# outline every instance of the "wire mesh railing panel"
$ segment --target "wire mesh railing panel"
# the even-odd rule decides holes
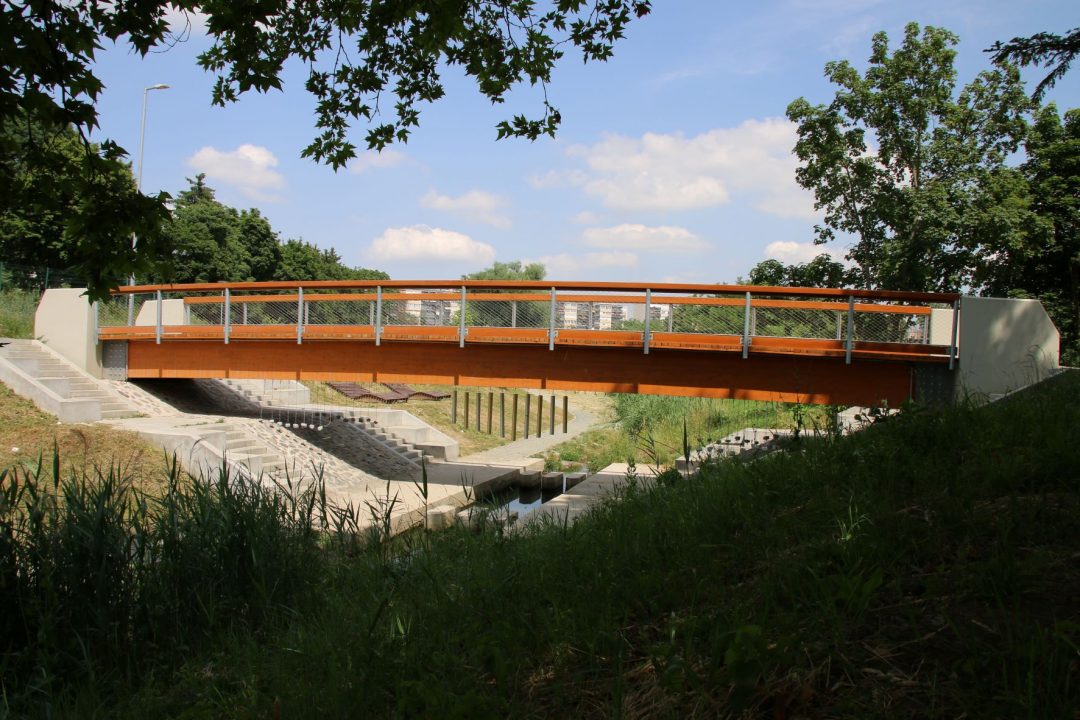
[[[418,326],[423,325],[422,300],[382,300],[382,317],[381,322],[383,326]]]
[[[186,324],[195,326],[206,325],[223,325],[225,320],[225,306],[224,302],[216,302],[212,303],[186,303],[185,308]]]
[[[230,316],[231,322],[242,325],[295,325],[298,320],[299,311],[297,299],[283,299],[279,300],[260,300],[231,303]]]
[[[795,308],[778,308],[761,307],[752,309],[751,332],[755,336],[812,339],[842,339],[846,313],[830,310]]]
[[[896,343],[913,343],[922,344],[929,341],[928,315],[872,312],[856,312],[854,316],[854,340],[859,341]]]
[[[466,321],[467,326],[480,327],[510,328],[518,326],[518,310],[520,303],[515,300],[498,300],[485,298],[467,300]]]
[[[745,321],[745,307],[734,305],[681,304],[673,306],[673,314],[670,325],[672,331],[678,333],[703,334],[738,335],[743,333]],[[661,320],[650,320],[650,330],[657,331],[668,326]]]
[[[144,303],[154,298],[153,294],[136,294],[132,295],[113,295],[98,303],[98,327],[121,327],[133,325],[138,317]]]
[[[373,295],[370,299],[342,300],[305,300],[305,325],[332,325],[336,326],[349,325],[375,325],[376,300]]]

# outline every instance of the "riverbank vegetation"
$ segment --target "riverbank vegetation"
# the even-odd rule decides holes
[[[275,492],[238,480],[211,479],[146,495],[125,489],[123,478],[4,476],[0,565],[10,633],[4,632],[2,714],[62,717],[572,717],[1073,717],[1080,708],[1080,566],[1080,464],[1073,435],[1080,422],[1080,373],[1068,373],[988,408],[912,409],[850,437],[803,438],[792,451],[750,463],[724,462],[660,488],[635,485],[576,524],[529,527],[515,532],[417,532],[392,540],[356,531],[345,512],[289,485]],[[47,521],[34,523],[26,511],[53,493],[60,497]]]
[[[610,421],[551,449],[543,455],[551,466],[561,463],[577,463],[595,472],[613,463],[632,460],[641,465],[671,465],[685,453],[684,439],[690,448],[701,448],[739,430],[750,427],[799,430],[810,433],[825,429],[830,411],[825,408],[798,404],[727,399],[693,398],[624,394],[613,394]]]

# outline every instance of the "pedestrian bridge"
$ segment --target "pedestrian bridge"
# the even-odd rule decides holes
[[[984,372],[982,358],[995,362],[990,371],[1019,386],[1018,368],[1034,352],[1038,369],[1057,365],[1057,335],[1038,302],[964,297],[954,294],[730,285],[585,282],[423,281],[330,281],[153,285],[120,287],[108,301],[93,304],[88,323],[97,372],[113,378],[247,378],[415,383],[658,394],[829,404],[890,405],[954,394],[958,375]],[[56,336],[64,306],[46,296],[38,313],[37,335]]]

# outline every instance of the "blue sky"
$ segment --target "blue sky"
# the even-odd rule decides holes
[[[964,84],[989,65],[984,49],[994,41],[1046,30],[1061,32],[1080,24],[1076,1],[779,0],[728,4],[717,0],[654,0],[652,15],[634,23],[608,63],[586,65],[568,53],[547,92],[564,117],[557,139],[495,141],[495,123],[518,111],[539,112],[540,94],[528,86],[518,89],[503,106],[492,107],[457,69],[446,72],[447,97],[426,109],[410,141],[380,155],[367,153],[338,173],[299,156],[314,134],[313,102],[303,88],[304,68],[287,67],[284,92],[248,95],[225,109],[209,105],[213,77],[198,68],[194,57],[209,45],[195,19],[190,40],[142,60],[123,44],[108,48],[98,57],[98,72],[107,86],[99,103],[101,131],[136,155],[143,88],[161,82],[172,88],[150,93],[142,189],[175,193],[203,171],[223,202],[240,208],[257,207],[283,236],[337,249],[347,264],[383,269],[396,279],[455,278],[499,261],[542,261],[550,278],[640,281],[733,282],[761,260],[805,261],[821,250],[811,246],[813,224],[819,220],[810,195],[794,184],[793,127],[783,116],[788,103],[801,95],[815,103],[828,102],[834,93],[821,72],[827,60],[846,59],[864,67],[873,33],[885,29],[895,46],[909,20],[947,28],[959,35],[958,78]],[[1075,69],[1047,95],[1062,108],[1080,106],[1080,69]],[[353,141],[362,146],[365,128],[357,127]]]

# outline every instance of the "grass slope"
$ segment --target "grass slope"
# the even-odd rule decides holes
[[[94,423],[62,424],[52,415],[39,410],[32,402],[16,395],[6,385],[0,384],[0,469],[16,465],[36,466],[39,460],[43,463],[43,473],[51,476],[54,444],[65,464],[60,473],[67,474],[74,468],[106,467],[119,464],[124,474],[138,486],[151,487],[160,484],[163,464],[162,452],[133,433]]]
[[[1080,373],[1073,372],[992,407],[934,412],[913,410],[842,441],[804,441],[795,451],[749,464],[723,463],[670,486],[632,489],[582,522],[518,533],[452,531],[366,545],[331,542],[296,575],[281,575],[290,599],[253,631],[239,617],[197,651],[176,647],[161,664],[148,663],[139,676],[74,680],[47,706],[54,717],[117,715],[131,717],[649,717],[894,718],[913,717],[1076,717],[1080,707],[1080,456],[1075,435],[1080,423]],[[15,697],[20,707],[40,712],[44,701],[28,693]]]

